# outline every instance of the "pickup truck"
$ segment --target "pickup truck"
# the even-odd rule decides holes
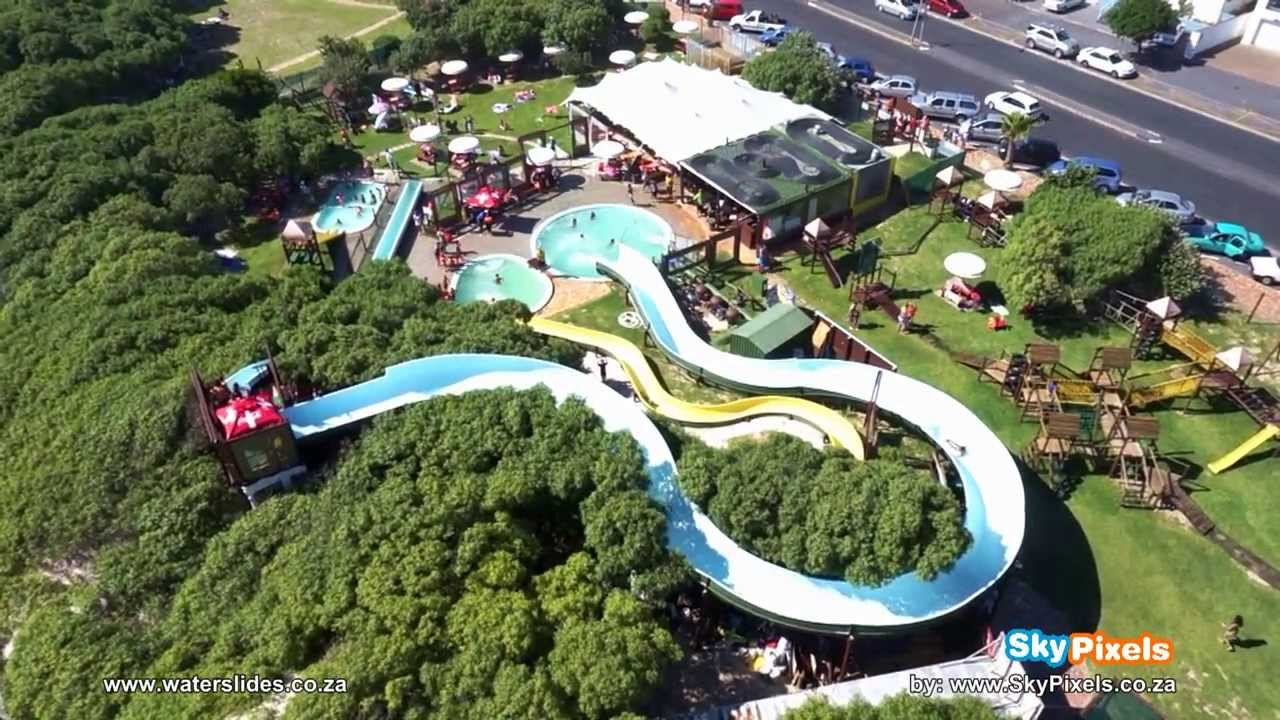
[[[738,32],[761,33],[779,29],[787,25],[786,20],[778,15],[759,10],[755,10],[750,12],[734,16],[729,23],[730,27]]]

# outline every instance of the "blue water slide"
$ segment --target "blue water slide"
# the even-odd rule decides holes
[[[389,260],[394,257],[405,232],[406,227],[418,203],[422,188],[422,182],[418,180],[410,180],[404,184],[387,224],[376,243],[372,259],[378,261]]]

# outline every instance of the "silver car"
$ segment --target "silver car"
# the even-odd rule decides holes
[[[909,98],[917,92],[917,84],[915,78],[907,75],[893,75],[878,79],[870,84],[870,89],[882,97],[898,97]]]
[[[1078,42],[1063,28],[1053,25],[1034,23],[1027,26],[1025,34],[1025,44],[1030,49],[1038,49],[1052,54],[1059,59],[1076,55],[1080,49]]]
[[[983,142],[998,143],[1003,139],[1002,116],[994,113],[989,113],[983,116],[961,124],[960,129],[968,140]]]
[[[1178,194],[1166,191],[1150,189],[1140,189],[1133,192],[1123,193],[1116,197],[1117,202],[1126,206],[1135,206],[1152,208],[1167,214],[1180,224],[1188,224],[1196,219],[1196,207],[1192,202],[1183,198]]]

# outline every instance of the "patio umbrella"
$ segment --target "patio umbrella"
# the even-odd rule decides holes
[[[948,166],[936,174],[936,180],[945,186],[949,187],[955,184],[962,179],[961,172],[957,170],[955,166]]]
[[[442,74],[449,76],[455,76],[460,75],[468,70],[468,65],[466,61],[462,60],[451,60],[444,63],[441,67]]]
[[[523,52],[516,50],[512,50],[498,56],[498,60],[503,63],[514,63],[520,61],[523,57]]]
[[[527,153],[527,157],[530,164],[537,166],[544,166],[550,164],[555,158],[555,151],[548,147],[532,147]]]
[[[552,57],[556,56],[565,52],[566,48],[559,45],[549,45],[543,47],[543,54]]]
[[[370,115],[378,115],[386,112],[390,110],[390,105],[381,101],[379,101],[372,104],[367,110]]]
[[[456,154],[468,154],[476,152],[480,146],[480,140],[473,136],[461,136],[454,139],[449,143],[448,148],[449,152]]]
[[[980,196],[977,201],[979,204],[993,210],[999,202],[999,198],[997,193],[993,191],[990,191]]]
[[[624,16],[624,20],[627,24],[636,25],[640,25],[650,18],[647,12],[637,10],[629,12]]]
[[[486,209],[493,209],[501,205],[504,197],[500,190],[495,190],[487,186],[482,186],[475,194],[465,199],[464,202],[467,206]]]
[[[612,52],[609,56],[609,61],[613,64],[621,66],[628,66],[635,62],[636,55],[633,51],[627,50],[619,50]]]
[[[699,30],[699,26],[696,21],[688,20],[681,20],[676,22],[672,25],[672,29],[678,34],[683,35],[695,34]]]
[[[441,128],[433,124],[424,124],[413,128],[408,135],[413,142],[420,143],[429,142],[435,139],[441,135]]]
[[[380,86],[382,90],[392,93],[398,93],[403,91],[410,83],[409,79],[401,77],[391,77],[384,80]]]
[[[964,279],[977,279],[986,271],[986,263],[983,258],[975,254],[967,252],[957,252],[949,255],[944,259],[944,269],[952,275]]]
[[[595,144],[592,149],[592,153],[597,157],[606,160],[614,158],[622,154],[625,150],[624,146],[619,142],[611,140],[605,140]]]
[[[984,176],[984,183],[990,188],[999,192],[1005,192],[1017,189],[1022,183],[1022,178],[1014,172],[1003,169],[998,169],[987,172]]]

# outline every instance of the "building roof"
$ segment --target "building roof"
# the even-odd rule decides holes
[[[643,63],[622,72],[607,73],[602,81],[594,86],[574,89],[567,101],[586,104],[626,129],[639,141],[668,161],[677,162],[796,119],[807,118],[830,119],[829,115],[811,106],[794,103],[781,94],[758,90],[744,80],[669,59]]]
[[[737,328],[731,333],[731,337],[746,340],[758,351],[760,357],[765,356],[802,334],[808,332],[813,325],[813,321],[808,314],[796,306],[788,303],[778,303]],[[731,347],[738,344],[731,341]]]

